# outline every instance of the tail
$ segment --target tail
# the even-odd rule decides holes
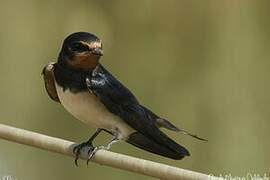
[[[185,135],[188,135],[199,140],[203,141],[207,141],[206,139],[199,137],[196,135],[192,134],[187,131],[183,129],[181,129],[177,127],[167,120],[162,118],[157,118],[156,121],[156,125],[158,128],[162,127],[167,129],[170,130],[178,132],[180,132]]]
[[[190,156],[190,154],[187,149],[180,145],[175,142],[169,138],[166,135],[161,138],[167,138],[166,144],[162,143],[163,144],[158,143],[154,140],[149,138],[138,132],[135,132],[131,134],[127,140],[127,142],[139,148],[143,149],[152,153],[156,154],[169,158],[177,160],[179,160],[185,157],[186,156]],[[170,148],[173,146],[170,145],[172,145],[176,148]],[[169,144],[170,146],[167,145]]]

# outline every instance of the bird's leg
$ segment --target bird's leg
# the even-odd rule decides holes
[[[109,150],[111,148],[112,144],[113,144],[119,141],[120,140],[116,137],[118,136],[113,135],[115,136],[113,138],[107,146],[103,146],[95,147],[93,151],[92,150],[88,157],[87,162],[87,166],[89,162],[93,156],[98,150],[102,149]],[[112,133],[110,132],[109,132],[110,134]]]
[[[115,137],[111,140],[111,142],[104,148],[107,150],[109,150],[113,144],[119,141],[119,139]]]
[[[98,135],[98,134],[103,130],[98,128],[94,134],[89,138],[89,140],[78,145],[73,148],[73,152],[75,155],[75,165],[78,166],[78,163],[77,162],[82,149],[85,147],[89,147],[88,154],[91,154],[89,153],[95,151],[96,147],[94,147],[92,141],[93,143],[93,141]]]

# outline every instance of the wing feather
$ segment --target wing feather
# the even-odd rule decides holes
[[[108,72],[105,68],[100,65],[99,64],[93,72],[91,77],[87,77],[86,82],[88,88],[96,95],[109,111],[118,116],[122,119],[133,128],[148,139],[153,141],[158,144],[167,148],[183,156],[189,155],[189,152],[183,147],[172,140],[157,127],[156,121],[159,117],[152,112],[148,109],[141,105],[136,98],[130,91]]]
[[[54,69],[54,64],[56,64],[52,62],[48,64],[43,68],[43,69],[42,73],[45,85],[46,90],[50,98],[55,101],[59,103],[60,103],[60,102],[56,89],[55,85],[54,72],[53,73]]]

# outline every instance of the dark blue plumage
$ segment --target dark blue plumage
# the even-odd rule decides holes
[[[123,85],[106,70],[102,65],[98,65],[94,71],[93,70],[92,76],[88,76],[88,87],[99,99],[106,107],[109,111],[116,115],[121,117],[124,121],[137,131],[133,135],[132,133],[127,141],[128,142],[138,147],[157,154],[171,158],[176,159],[180,159],[184,157],[190,155],[187,149],[182,146],[178,144],[161,131],[159,129],[156,124],[156,122],[159,117],[152,112],[148,109],[141,105],[132,93]]]

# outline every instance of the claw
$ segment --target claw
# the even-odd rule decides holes
[[[92,150],[92,148],[88,150],[88,155],[87,164],[88,166],[89,162],[95,154],[99,149],[99,147],[94,147]]]
[[[76,156],[74,162],[77,167],[78,167],[78,161],[79,155],[76,154]]]
[[[85,147],[90,147],[91,150],[93,147],[93,145],[86,142],[84,142],[78,145],[73,148],[73,154],[75,154],[75,161],[74,162],[77,167],[78,165],[78,160],[81,153],[81,150]]]

